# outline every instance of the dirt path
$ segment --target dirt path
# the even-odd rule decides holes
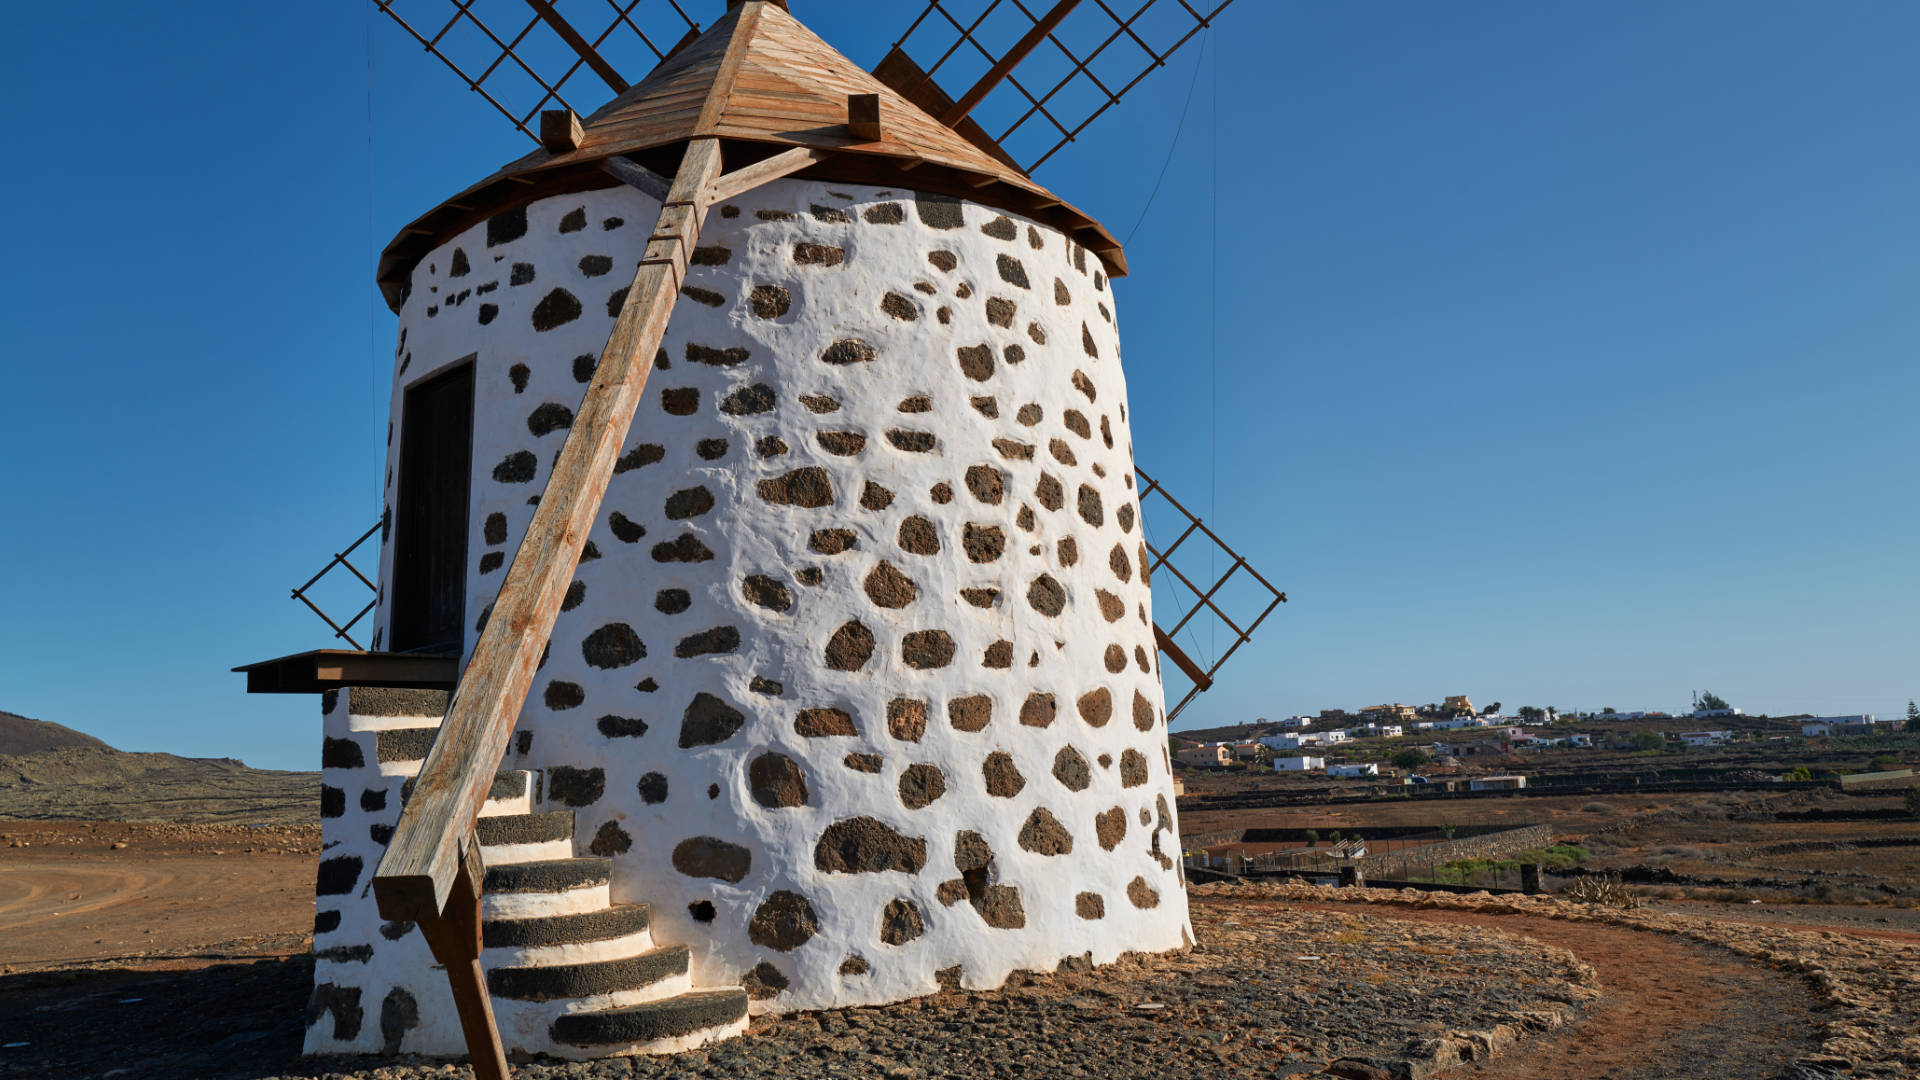
[[[131,829],[99,834],[5,822],[9,836],[30,838],[29,847],[0,847],[0,973],[22,973],[58,966],[149,961],[167,957],[198,956],[223,958],[297,951],[312,918],[313,856],[193,843],[164,843]],[[245,842],[245,834],[236,832],[227,842]]]
[[[1596,969],[1604,994],[1582,1019],[1555,1036],[1524,1043],[1508,1056],[1465,1066],[1451,1075],[1479,1080],[1661,1080],[1683,1074],[1693,1080],[1769,1080],[1786,1075],[1794,1060],[1814,1050],[1812,1001],[1805,987],[1790,974],[1769,970],[1719,950],[1663,935],[1619,927],[1524,916],[1342,904],[1310,904],[1309,909],[1336,912],[1363,910],[1377,918],[1492,928],[1569,949]]]

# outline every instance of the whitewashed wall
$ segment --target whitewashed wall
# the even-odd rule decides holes
[[[576,582],[585,592],[560,618],[504,768],[544,769],[550,806],[576,806],[580,852],[615,856],[614,899],[652,903],[657,941],[692,945],[694,985],[747,984],[762,1011],[896,1000],[936,990],[941,980],[991,988],[1018,970],[1183,946],[1190,934],[1183,888],[1112,295],[1096,259],[1055,231],[980,205],[836,183],[779,181],[714,210]],[[658,208],[625,187],[547,199],[464,233],[421,262],[403,310],[393,415],[404,387],[471,356],[477,368],[468,647],[530,517]],[[936,771],[945,792],[925,806],[907,795]],[[898,701],[924,703],[924,734],[901,722]],[[766,932],[782,906],[800,935]],[[389,506],[403,431],[390,446]]]

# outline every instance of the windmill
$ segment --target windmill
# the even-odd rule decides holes
[[[872,73],[848,62],[776,0],[733,2],[704,29],[674,0],[568,7],[527,0],[523,21],[489,21],[466,0],[429,25],[395,0],[373,0],[539,146],[405,226],[380,258],[379,287],[400,318],[385,499],[374,577],[337,555],[374,597],[334,631],[352,645],[245,666],[250,691],[324,693],[323,822],[309,1051],[456,1052],[464,1042],[480,1076],[505,1076],[507,1049],[571,1056],[674,1051],[743,1031],[750,1013],[892,1002],[947,986],[996,987],[1012,972],[1189,944],[1158,653],[1200,690],[1284,596],[1134,464],[1111,281],[1127,271],[1124,250],[1101,225],[1029,175],[1224,9],[1148,1],[1131,15],[1063,0],[1043,12],[992,0],[966,20],[934,0]],[[1223,620],[1233,644],[1204,667],[1175,644],[1192,620]],[[1190,593],[1169,630],[1153,619],[1154,578]],[[1230,559],[1226,575],[1196,581],[1178,561],[1211,545]],[[1165,512],[1179,535],[1150,549],[1149,512]],[[1245,584],[1261,601],[1235,621],[1223,599]],[[969,56],[985,69],[955,97],[946,85]],[[996,50],[991,19],[1017,19],[1013,43]],[[623,76],[622,50],[654,64],[638,82]]]

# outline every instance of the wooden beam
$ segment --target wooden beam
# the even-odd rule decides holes
[[[1213,679],[1200,667],[1155,623],[1154,628],[1156,642],[1160,651],[1166,654],[1195,685],[1201,691],[1211,689]]]
[[[614,156],[601,161],[600,166],[603,171],[659,201],[665,202],[671,183],[665,178],[626,157]]]
[[[701,136],[713,134],[721,116],[762,15],[764,0],[748,0],[741,11],[723,57],[716,68],[713,80],[693,128],[694,135]],[[729,11],[738,5],[730,4]]]
[[[476,837],[467,843],[446,909],[436,918],[421,920],[418,925],[432,953],[447,972],[475,1080],[508,1080],[509,1068],[497,1028],[480,959],[482,946],[481,884],[485,871]]]
[[[957,101],[940,116],[940,122],[951,128],[957,126],[988,93],[1003,80],[1035,48],[1040,44],[1077,5],[1080,0],[1059,0],[1052,9],[1044,16]]]
[[[558,14],[547,0],[525,0],[543,21],[597,74],[603,79],[616,95],[624,93],[631,86],[595,50],[592,45]]]
[[[718,139],[690,141],[658,222],[525,535],[509,567],[489,619],[477,643],[372,882],[382,918],[421,920],[437,917],[447,908],[460,860],[524,702],[631,425],[707,209],[705,192],[719,169]]]
[[[734,197],[747,191],[832,157],[833,152],[811,147],[796,147],[758,162],[719,176],[708,187],[707,200],[710,204]]]
[[[881,141],[883,137],[879,94],[848,94],[848,128],[855,138],[871,142]]]
[[[584,132],[578,115],[570,109],[542,110],[540,128],[540,142],[548,152],[557,155],[578,149],[584,138]]]

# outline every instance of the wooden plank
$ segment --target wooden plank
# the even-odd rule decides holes
[[[528,4],[545,23],[597,74],[603,79],[616,95],[625,93],[630,86],[594,48],[568,23],[556,12],[547,0],[525,0]]]
[[[1040,44],[1077,5],[1080,0],[1059,0],[1049,12],[1044,16],[957,101],[939,116],[940,122],[951,128],[967,117],[974,107],[1018,65],[1033,49]]]
[[[830,151],[809,147],[796,147],[759,162],[719,176],[707,188],[707,202],[712,203],[735,197],[747,191],[827,159],[833,155]]]
[[[534,514],[417,779],[415,788],[372,881],[383,918],[422,920],[443,912],[459,869],[459,860],[523,704],[623,445],[677,297],[688,252],[693,248],[706,212],[705,190],[718,172],[720,153],[716,138],[689,143],[657,226]]]

